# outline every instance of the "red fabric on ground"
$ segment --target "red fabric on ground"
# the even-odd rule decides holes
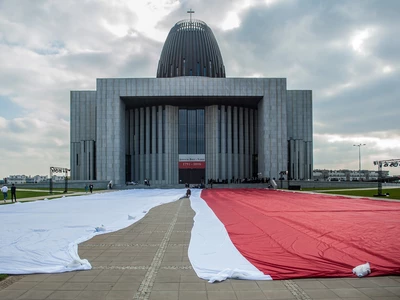
[[[371,266],[371,276],[394,274],[400,274],[400,203],[349,198],[336,196],[256,189],[208,189],[202,191],[201,196],[225,226],[233,243],[242,254],[246,258],[261,271],[272,276],[273,279],[282,279],[316,277],[351,277],[353,268],[368,261]]]

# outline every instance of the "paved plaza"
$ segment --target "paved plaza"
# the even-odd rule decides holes
[[[187,300],[214,299],[346,299],[352,300],[365,299],[393,300],[400,299],[400,276],[353,278],[321,278],[274,281],[259,281],[227,280],[223,282],[211,284],[204,280],[198,278],[192,268],[187,255],[194,215],[189,199],[185,198],[178,201],[153,208],[144,218],[129,227],[115,232],[97,236],[79,245],[79,254],[82,259],[87,259],[91,262],[93,269],[88,271],[81,271],[56,274],[39,274],[20,276],[11,276],[0,283],[0,300],[29,299],[134,299]]]

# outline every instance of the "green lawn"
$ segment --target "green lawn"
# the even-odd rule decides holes
[[[53,194],[50,194],[48,189],[38,189],[33,190],[30,189],[26,191],[24,190],[18,190],[18,188],[16,192],[17,200],[20,199],[34,197],[41,197],[45,198],[46,196],[53,195],[58,195],[62,196],[64,193],[63,194],[64,189],[55,189],[53,190]],[[82,192],[85,190],[83,189],[76,189],[74,190],[68,190],[68,194],[75,192]],[[9,200],[11,199],[11,195],[9,192],[8,199]]]
[[[369,190],[350,190],[351,189],[344,191],[345,190],[337,191],[334,190],[330,191],[325,191],[320,193],[324,193],[331,194],[350,195],[353,196],[370,197],[374,197],[374,195],[378,194],[378,190],[377,189]],[[390,193],[388,197],[383,197],[381,198],[390,199],[395,199],[400,200],[400,190],[399,188],[393,189],[387,188],[383,188],[382,190],[382,194]]]
[[[7,278],[9,276],[5,274],[0,274],[0,281],[1,281]]]
[[[39,191],[41,190],[35,191],[18,191],[18,189],[16,193],[17,199],[17,200],[20,199],[33,197],[37,197],[44,196],[44,197],[50,195],[50,193],[45,191]],[[59,194],[58,192],[57,194]]]

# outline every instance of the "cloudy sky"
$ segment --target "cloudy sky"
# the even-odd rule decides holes
[[[187,9],[195,10],[194,18],[205,21],[212,29],[220,47],[228,77],[286,77],[288,89],[313,89],[314,141],[314,168],[337,169],[341,168],[358,169],[359,148],[353,144],[367,144],[361,147],[362,169],[376,170],[373,160],[400,158],[400,128],[399,124],[400,92],[400,0],[350,0],[346,1],[270,0],[61,0],[0,0],[0,178],[15,174],[48,175],[50,166],[69,167],[70,90],[95,90],[96,78],[119,77],[155,77],[159,57],[168,32],[177,21],[188,18]],[[400,168],[390,168],[390,175],[400,174]]]

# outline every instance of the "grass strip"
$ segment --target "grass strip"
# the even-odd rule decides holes
[[[329,191],[321,191],[320,193],[332,194],[347,195],[353,196],[368,197],[373,197],[378,194],[377,188],[373,190],[343,190],[333,191],[335,190]],[[383,196],[379,198],[400,200],[400,189],[396,188],[395,189],[391,189],[385,188],[386,189],[382,189],[382,194],[387,194],[388,192],[389,196]]]

